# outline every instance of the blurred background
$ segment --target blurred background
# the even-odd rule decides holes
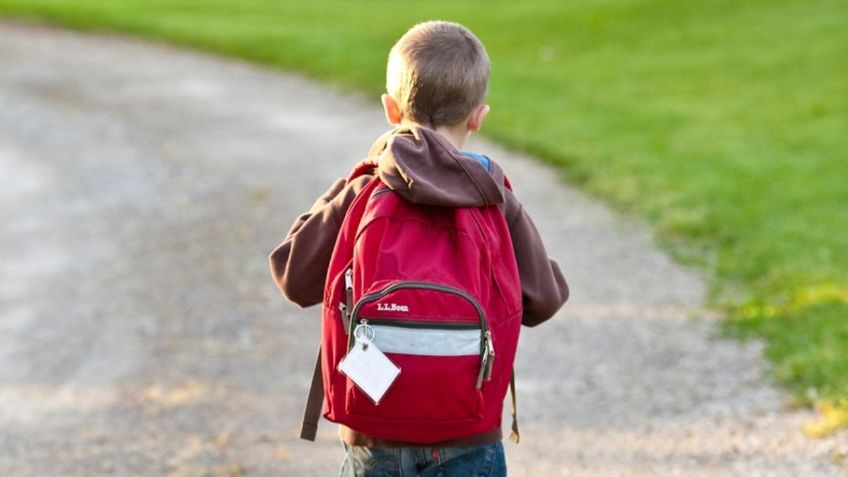
[[[775,0],[681,2],[656,0],[440,2],[338,1],[284,2],[278,1],[0,0],[0,21],[13,26],[0,31],[6,92],[1,101],[0,180],[4,225],[0,329],[15,330],[29,320],[66,314],[86,318],[57,330],[27,326],[28,367],[3,366],[2,380],[55,376],[66,367],[94,387],[108,375],[121,376],[132,363],[91,361],[93,369],[73,365],[82,351],[110,356],[123,346],[139,346],[137,352],[172,355],[141,394],[121,402],[156,401],[166,410],[201,396],[228,392],[184,376],[222,372],[213,364],[196,358],[206,352],[235,353],[266,332],[285,337],[291,324],[272,319],[249,331],[240,328],[239,317],[289,310],[272,288],[254,291],[267,272],[253,256],[218,253],[214,236],[229,236],[228,246],[268,252],[306,202],[299,202],[267,224],[243,220],[248,206],[268,219],[278,207],[275,185],[260,180],[279,174],[278,164],[262,160],[271,151],[285,151],[294,136],[324,134],[322,155],[349,155],[345,125],[335,117],[372,124],[375,136],[381,131],[379,112],[335,100],[299,78],[284,79],[313,102],[299,107],[291,97],[261,89],[266,72],[240,63],[231,67],[248,99],[227,105],[212,82],[173,81],[160,73],[168,69],[206,71],[205,59],[163,60],[153,51],[112,34],[127,34],[297,72],[347,94],[375,96],[382,92],[387,51],[409,26],[429,18],[463,22],[485,43],[492,61],[491,114],[483,130],[486,137],[547,162],[560,180],[610,204],[619,213],[647,222],[658,244],[676,260],[707,277],[706,304],[723,317],[721,333],[738,339],[763,338],[769,374],[791,393],[793,404],[817,408],[819,419],[805,428],[809,436],[831,436],[848,423],[848,141],[848,9],[842,0],[785,1]],[[285,183],[294,197],[315,197],[340,172],[337,166],[311,158],[285,166],[287,175],[305,179]],[[121,336],[145,334],[143,315],[130,323],[107,318],[129,314],[152,302],[171,315],[172,341],[156,339],[154,347]],[[289,105],[293,115],[277,117],[284,130],[267,142],[247,123],[233,122],[232,110],[246,119],[270,103]],[[84,407],[117,400],[110,387],[82,397],[66,386],[50,406]],[[140,404],[128,419],[106,419],[97,426],[121,423],[126,434],[148,437],[126,445],[146,447],[157,438],[145,433],[145,415]],[[11,443],[22,437],[0,433],[0,452],[90,452],[36,441],[30,446]],[[59,25],[95,34],[103,46],[92,47],[76,37],[53,37],[31,23]],[[202,331],[203,340],[186,341],[203,323],[181,320],[188,309],[193,315],[233,313]],[[37,378],[30,389],[0,387],[0,403],[38,395],[45,392]],[[58,112],[42,118],[20,91],[49,98]],[[109,330],[110,339],[91,350],[87,336],[73,333],[75,328]],[[180,415],[156,433],[193,429],[197,421]],[[50,73],[45,58],[64,72],[56,83],[31,80]],[[74,228],[93,207],[110,218]],[[50,174],[28,156],[51,156],[59,162]],[[212,116],[195,117],[190,103],[208,103]],[[105,235],[117,234],[133,243],[99,243]],[[255,422],[268,430],[261,439],[277,439],[272,423]],[[306,350],[314,345],[297,339],[282,346]],[[365,151],[371,139],[357,135],[349,140]],[[242,476],[250,471],[235,464],[220,471]],[[0,351],[0,359],[22,363],[22,355]],[[232,429],[214,430],[224,449]],[[118,73],[99,79],[95,72],[106,65]],[[107,112],[116,107],[130,120],[118,121]],[[248,377],[261,389],[270,375]],[[37,290],[21,307],[20,290]],[[19,418],[31,409],[0,409]],[[268,407],[279,389],[268,384]],[[95,136],[96,151],[79,138]],[[155,293],[141,286],[151,280],[159,284]],[[196,235],[172,232],[191,225]],[[156,88],[169,88],[172,97],[164,99]],[[265,358],[289,352],[274,347]],[[194,410],[202,422],[210,410]],[[142,165],[159,156],[157,168]],[[255,367],[269,365],[257,354]],[[210,282],[224,291],[209,294]],[[223,135],[240,140],[212,142]],[[332,115],[313,109],[321,103]],[[270,452],[290,452],[269,444]],[[170,132],[182,129],[179,142]],[[55,86],[75,82],[76,89]]]

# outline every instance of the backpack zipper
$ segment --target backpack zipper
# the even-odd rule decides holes
[[[400,289],[414,288],[445,292],[460,296],[470,302],[474,307],[480,321],[480,328],[484,333],[488,330],[488,326],[482,306],[476,300],[473,296],[463,290],[449,286],[420,281],[404,281],[395,283],[379,291],[365,296],[360,299],[353,308],[351,315],[355,319],[363,305],[381,299],[386,295]]]
[[[346,336],[351,334],[352,317],[351,311],[353,307],[353,282],[352,280],[353,272],[352,268],[348,268],[344,273],[345,289],[345,301],[339,303],[339,309],[342,314],[342,319]]]
[[[360,317],[360,323],[366,320],[370,325],[383,326],[387,326],[403,328],[418,329],[456,330],[467,330],[480,329],[480,326],[474,323],[465,323],[422,321],[398,320],[367,317]]]

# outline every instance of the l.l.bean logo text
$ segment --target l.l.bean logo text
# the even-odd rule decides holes
[[[377,305],[377,311],[394,312],[408,312],[410,308],[406,305],[400,305],[393,303],[384,304],[379,302]]]

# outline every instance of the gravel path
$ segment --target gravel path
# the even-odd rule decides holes
[[[335,93],[299,78],[189,52],[108,36],[87,36],[53,29],[0,23],[0,357],[0,476],[332,476],[342,456],[333,425],[323,423],[316,445],[298,441],[296,431],[318,339],[318,309],[298,310],[279,297],[267,273],[266,256],[302,208],[364,153],[385,126],[376,99]],[[574,299],[549,325],[524,332],[517,367],[523,439],[521,445],[506,444],[511,476],[842,476],[833,461],[848,454],[848,434],[817,441],[805,439],[798,430],[811,414],[785,409],[785,396],[764,382],[760,346],[715,338],[714,322],[702,313],[703,278],[674,264],[655,247],[645,229],[561,184],[551,170],[482,141],[475,146],[501,160],[571,283]]]

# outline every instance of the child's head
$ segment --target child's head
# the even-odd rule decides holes
[[[434,128],[458,126],[482,111],[479,123],[488,111],[484,102],[488,86],[490,67],[488,55],[481,42],[467,29],[459,24],[442,21],[431,21],[416,25],[406,32],[394,46],[389,55],[387,71],[387,94],[383,99],[389,121],[394,124],[407,121]],[[480,125],[472,121],[470,130],[475,131]]]

